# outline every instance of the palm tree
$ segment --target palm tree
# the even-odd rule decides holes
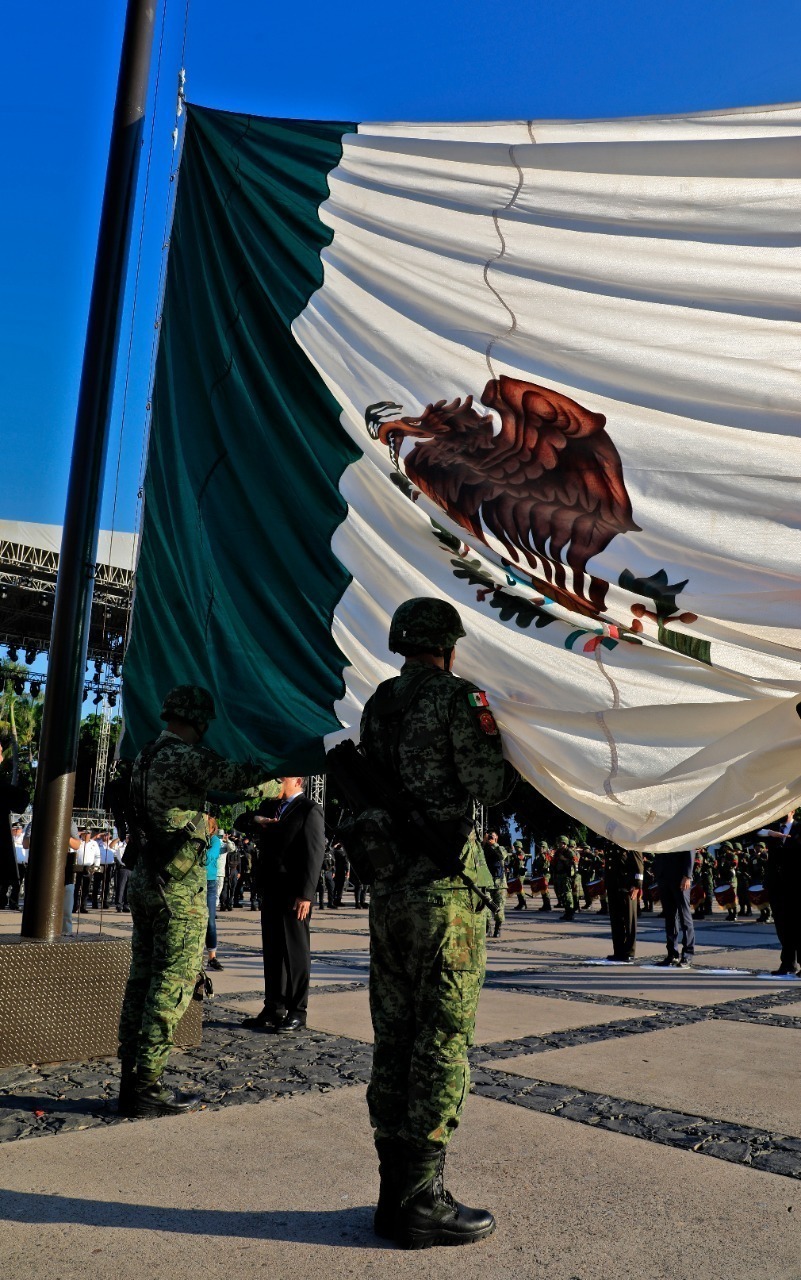
[[[18,693],[15,688],[17,681],[28,679],[30,674],[27,667],[17,664],[5,663],[3,669],[4,684],[0,699],[0,747],[3,759],[9,750],[12,764],[11,782],[17,785],[23,756],[27,757],[26,762],[28,772],[40,731],[43,702],[43,693],[34,697],[28,692]]]

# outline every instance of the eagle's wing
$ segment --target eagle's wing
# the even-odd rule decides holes
[[[605,430],[605,416],[587,410],[561,392],[504,376],[487,384],[481,402],[498,413],[502,425],[493,442],[488,470],[496,490],[481,506],[484,522],[508,548],[532,549],[558,564],[567,545],[567,560],[576,573],[583,573],[588,560],[603,550],[617,533],[636,530],[618,451]]]

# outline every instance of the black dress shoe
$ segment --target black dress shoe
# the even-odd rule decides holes
[[[772,971],[772,976],[796,976],[797,972],[795,968],[788,968],[781,966],[776,971]]]
[[[273,1012],[262,1011],[259,1015],[246,1019],[240,1024],[243,1028],[260,1032],[264,1032],[273,1033],[276,1029],[277,1024],[286,1016]]]
[[[613,954],[606,957],[607,961],[618,963],[630,964],[634,962],[634,958],[630,956],[622,956]]]
[[[224,968],[223,964],[215,957],[209,957],[207,968],[217,971],[222,971]]]
[[[306,1017],[305,1013],[288,1013],[282,1019],[275,1024],[274,1030],[279,1034],[289,1034],[297,1032],[306,1028]]]

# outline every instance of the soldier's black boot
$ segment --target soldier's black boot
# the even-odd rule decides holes
[[[406,1171],[405,1162],[407,1149],[404,1143],[396,1139],[376,1139],[375,1144],[379,1160],[379,1170],[380,1182],[379,1195],[374,1215],[373,1225],[375,1234],[384,1239],[395,1239],[397,1230],[397,1218],[401,1203],[401,1198],[406,1179]]]
[[[121,1067],[120,1085],[117,1110],[120,1115],[131,1115],[134,1103],[134,1098],[136,1083],[136,1067],[135,1060],[122,1059]]]
[[[475,1243],[491,1235],[496,1227],[495,1219],[488,1210],[470,1208],[457,1202],[444,1187],[443,1174],[445,1159],[444,1149],[437,1155],[410,1150],[407,1158],[406,1171],[406,1189],[397,1217],[397,1241],[401,1248],[418,1249],[441,1245],[462,1245]]]
[[[540,909],[542,911],[552,911],[552,905],[550,897],[547,893],[542,896],[542,905]]]
[[[183,1114],[197,1109],[203,1100],[200,1095],[178,1094],[164,1085],[163,1077],[151,1083],[135,1085],[133,1094],[131,1108],[127,1114],[139,1118],[158,1116]]]

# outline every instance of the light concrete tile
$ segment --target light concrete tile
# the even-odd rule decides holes
[[[88,1274],[120,1280],[140,1280],[143,1275],[174,1280],[255,1280],[307,1276],[312,1280],[474,1280],[577,1280],[798,1280],[801,1243],[801,1185],[783,1178],[472,1096],[448,1158],[448,1185],[468,1205],[489,1205],[498,1217],[497,1233],[476,1248],[402,1252],[375,1239],[370,1225],[379,1181],[362,1086],[175,1118],[107,1127],[4,1146],[1,1151],[0,1250],[6,1274],[20,1280],[82,1280]]]
[[[487,989],[482,992],[479,1005],[476,1030],[476,1042],[480,1044],[516,1039],[530,1035],[544,1035],[568,1029],[601,1024],[618,1020],[646,1016],[646,1011],[615,1006],[579,1002],[544,996],[539,996]]]
[[[649,999],[683,1005],[708,1005],[763,995],[772,989],[786,989],[780,979],[762,980],[756,977],[706,975],[692,970],[683,971],[645,968],[638,964],[633,966],[594,965],[588,964],[528,975],[523,972],[511,979],[516,985],[545,992],[552,987],[590,994],[621,998]]]
[[[555,1050],[503,1061],[503,1069],[514,1073],[688,1113],[777,1131],[793,1136],[801,1136],[801,1111],[798,1105],[798,1064],[801,1057],[801,1030],[727,1021],[710,1021],[681,1026],[621,1039]]]

